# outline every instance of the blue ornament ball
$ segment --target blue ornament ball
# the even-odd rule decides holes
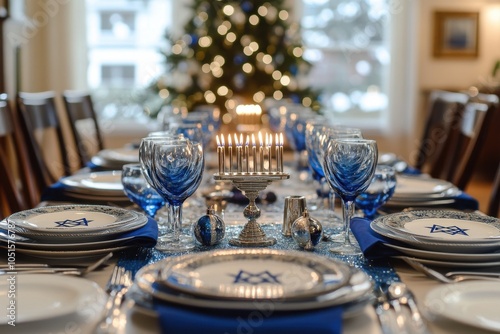
[[[216,214],[212,206],[207,210],[207,214],[199,218],[197,222],[194,225],[194,233],[196,240],[205,246],[212,246],[217,244],[221,242],[225,235],[225,222]]]

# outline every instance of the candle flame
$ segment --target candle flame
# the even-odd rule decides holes
[[[247,135],[246,138],[246,146],[249,146],[249,135]]]
[[[278,146],[279,144],[279,136],[277,132],[275,135],[275,146]]]
[[[284,142],[283,138],[283,134],[281,132],[280,135],[280,141],[279,145],[282,146],[283,146]]]
[[[239,142],[242,147],[243,144],[243,134],[240,134],[240,137]]]
[[[252,134],[252,144],[254,148],[256,146],[256,142],[254,134]]]
[[[218,147],[222,146],[221,145],[219,138],[219,135],[216,135],[216,142]]]
[[[236,146],[240,146],[240,142],[239,141],[236,133],[234,133],[234,138],[235,144]]]
[[[263,145],[263,140],[262,133],[259,131],[258,135],[259,141],[261,148]]]
[[[232,144],[231,135],[228,134],[228,146],[231,147],[232,147]]]

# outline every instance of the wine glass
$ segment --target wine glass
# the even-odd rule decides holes
[[[355,201],[356,206],[362,210],[366,218],[373,219],[375,218],[378,208],[385,204],[394,193],[396,185],[396,175],[395,168],[387,165],[377,165],[374,175],[368,188],[357,197]]]
[[[326,150],[324,158],[324,169],[326,178],[333,191],[341,198],[343,206],[343,220],[344,242],[333,246],[329,251],[345,255],[356,255],[361,253],[359,246],[352,244],[350,240],[350,222],[354,212],[354,201],[358,195],[367,189],[370,183],[375,171],[378,154],[376,141],[364,139],[344,138],[337,138],[330,141]]]
[[[130,200],[137,205],[150,217],[154,219],[158,210],[164,206],[165,202],[162,196],[148,183],[143,174],[142,169],[140,164],[125,164],[122,168],[121,182],[125,193]]]
[[[153,143],[158,142],[165,142],[179,140],[186,140],[182,134],[175,135],[168,132],[157,132],[159,133],[154,133],[147,137],[141,139],[139,150],[139,160],[144,177],[149,184],[156,190],[154,183],[150,175],[153,150]],[[164,205],[165,209],[157,213],[156,218],[158,225],[158,229],[159,233],[158,237],[157,246],[172,239],[172,236],[168,233],[173,230],[170,217],[170,209],[169,205],[166,201]]]
[[[173,239],[156,246],[157,249],[168,251],[180,251],[192,249],[195,246],[193,237],[186,237],[181,235],[182,221],[182,203],[195,192],[199,186],[203,176],[204,160],[202,143],[185,140],[175,140],[173,141],[153,141],[153,148],[150,175],[153,182],[153,186],[163,197],[170,204],[173,233]]]

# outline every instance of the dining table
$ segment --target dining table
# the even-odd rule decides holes
[[[310,215],[322,223],[324,235],[332,235],[341,228],[341,209],[337,206],[333,212],[321,208],[323,201],[317,194],[317,185],[306,171],[296,169],[288,155],[284,170],[289,173],[290,178],[273,182],[260,193],[258,205],[262,211],[259,223],[267,234],[276,238],[276,244],[265,248],[282,251],[304,252],[343,262],[364,272],[369,276],[374,288],[396,282],[404,282],[414,296],[430,333],[440,334],[473,333],[485,334],[491,331],[430,314],[422,306],[429,292],[445,284],[418,272],[401,259],[375,247],[370,255],[344,256],[335,254],[329,251],[331,243],[326,237],[310,251],[303,250],[293,239],[282,234],[285,196],[305,196]],[[126,296],[120,309],[122,322],[120,328],[120,333],[212,333],[210,326],[217,321],[222,333],[260,333],[263,326],[270,325],[270,332],[278,333],[285,332],[333,333],[330,327],[335,327],[338,332],[349,334],[383,333],[374,305],[375,301],[371,299],[350,315],[330,314],[329,309],[303,310],[280,312],[279,317],[261,310],[234,313],[230,310],[197,308],[183,305],[168,304],[161,314]],[[230,191],[233,196],[223,200],[223,211],[217,212],[225,222],[225,237],[218,245],[205,246],[198,243],[193,250],[180,252],[163,252],[150,245],[143,247],[130,246],[113,252],[113,256],[107,265],[85,275],[82,279],[94,282],[104,290],[116,265],[124,267],[135,275],[146,266],[179,256],[239,248],[231,245],[228,240],[238,235],[246,221],[243,212],[247,198],[238,195],[238,189],[224,184],[226,192]],[[92,305],[88,305],[88,311],[47,319],[18,323],[14,326],[0,325],[0,333],[93,333],[100,318],[95,316]],[[220,183],[214,180],[216,157],[209,157],[204,173],[204,178],[197,192],[183,204],[183,233],[192,234],[193,225],[206,211],[212,193],[220,190]],[[95,204],[124,207],[131,210],[140,210],[124,196],[121,200],[95,199],[85,199],[66,196],[62,190],[64,183],[59,182],[46,192],[39,207],[74,203]],[[18,253],[16,257],[16,264],[51,261],[48,259]],[[351,226],[354,234],[355,227],[369,226],[370,221],[364,218],[361,212],[357,212]],[[477,211],[477,202],[467,194],[461,205],[465,204],[468,211]],[[93,259],[69,259],[65,262],[81,264],[91,263]],[[404,211],[404,207],[386,207],[392,212]],[[7,252],[3,252],[0,263],[7,264]],[[500,267],[489,268],[500,272]],[[453,210],[461,209],[451,204]],[[381,214],[387,209],[383,206]],[[365,233],[362,228],[358,233]],[[334,321],[341,322],[334,326]],[[445,205],[439,208],[449,208]],[[227,325],[221,325],[225,320]],[[80,173],[90,172],[85,170]]]

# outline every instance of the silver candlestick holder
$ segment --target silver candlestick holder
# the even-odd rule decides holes
[[[243,215],[248,221],[244,226],[238,237],[229,240],[230,245],[242,247],[262,247],[271,246],[276,243],[276,238],[267,236],[257,221],[261,215],[261,211],[257,206],[255,201],[259,194],[259,192],[263,190],[274,181],[281,180],[289,178],[289,174],[281,172],[257,173],[218,173],[214,174],[214,180],[227,181],[231,181],[234,186],[241,190],[245,197],[249,198],[249,203],[243,211]]]

